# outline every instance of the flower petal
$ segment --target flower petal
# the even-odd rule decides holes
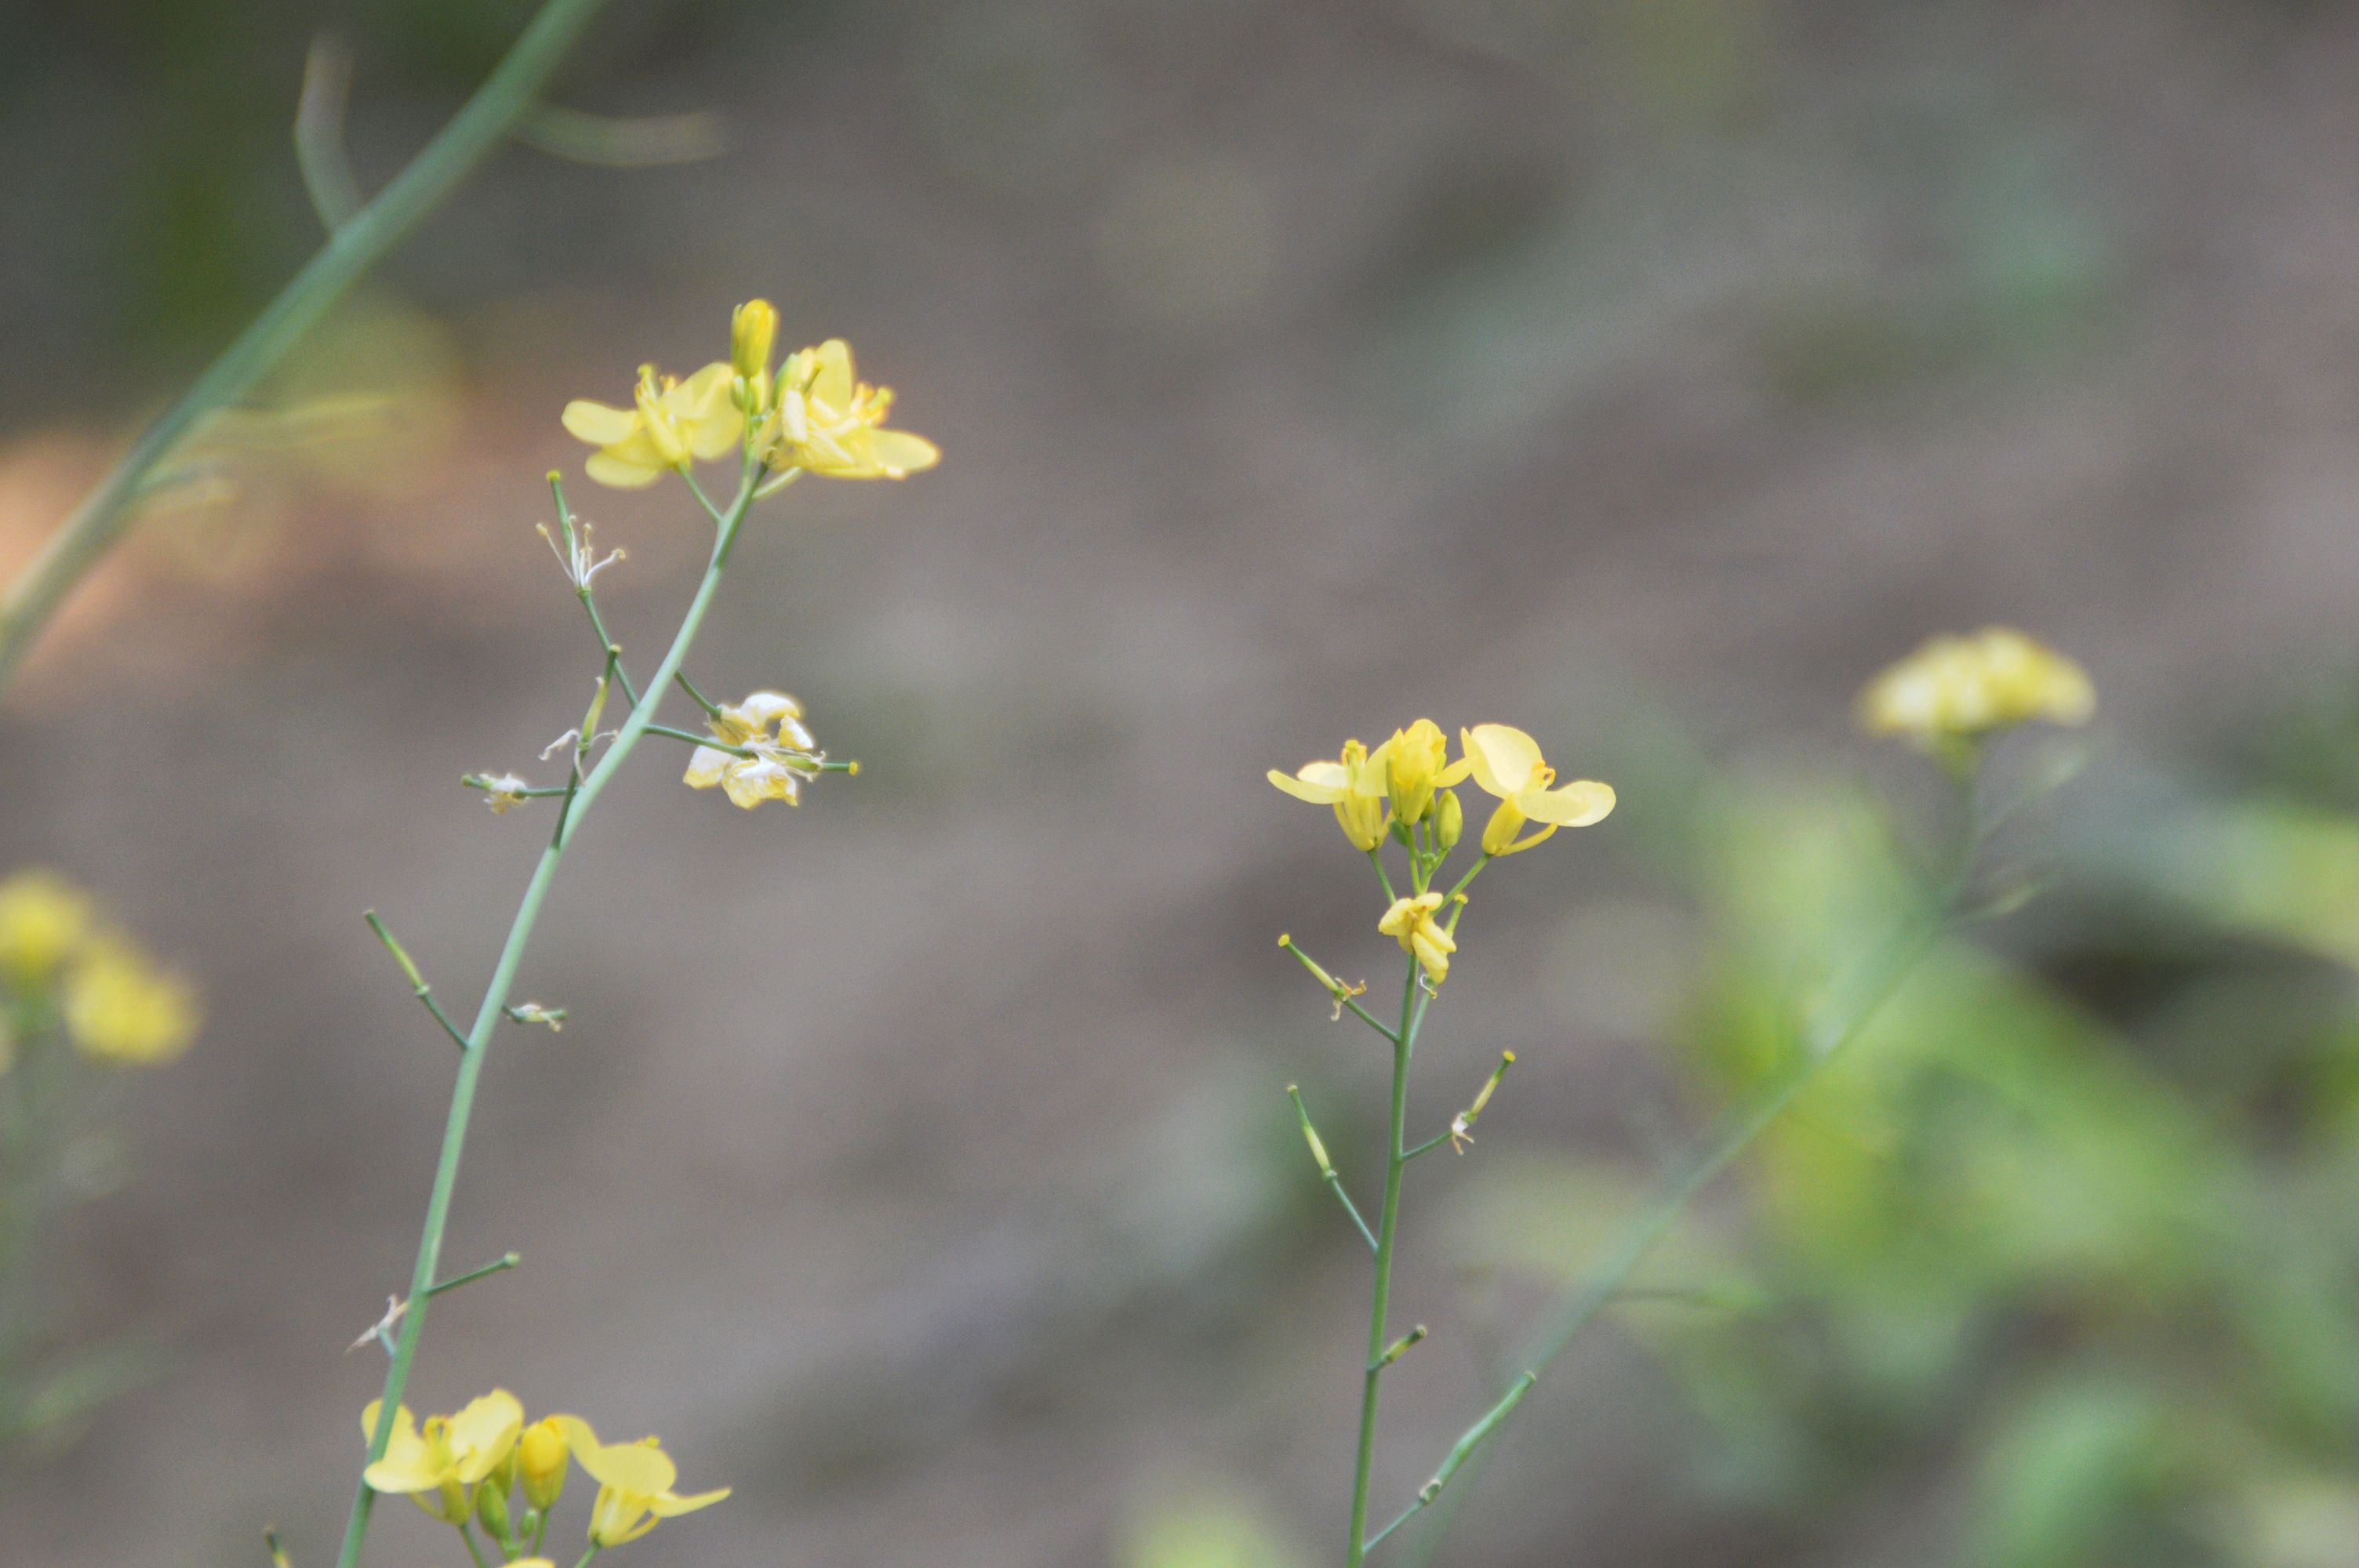
[[[827,406],[832,414],[840,416],[850,409],[854,384],[853,360],[848,342],[840,338],[827,340],[811,352],[815,355],[817,371],[810,388],[810,395]]]
[[[692,754],[682,782],[691,787],[701,789],[711,788],[723,783],[725,770],[730,763],[739,760],[732,754],[710,747],[699,746]]]
[[[1292,777],[1272,769],[1267,775],[1272,784],[1288,795],[1313,804],[1331,805],[1343,798],[1351,790],[1353,780],[1352,773],[1340,762],[1321,761],[1306,764]]]
[[[567,431],[582,440],[596,446],[608,446],[625,439],[639,424],[639,416],[636,410],[617,408],[591,400],[578,399],[567,403],[560,419]]]
[[[878,428],[871,432],[865,444],[865,454],[881,477],[897,479],[934,468],[940,461],[940,449],[931,441],[908,431]]]
[[[1556,789],[1527,789],[1515,798],[1517,807],[1531,820],[1563,827],[1582,827],[1594,824],[1611,813],[1616,803],[1615,792],[1608,784],[1581,779]]]
[[[1539,746],[1526,731],[1503,724],[1482,724],[1462,731],[1462,743],[1473,776],[1481,789],[1501,799],[1513,798],[1525,790],[1544,763]]]
[[[657,1517],[669,1519],[708,1507],[731,1496],[732,1488],[723,1487],[683,1498],[668,1493],[655,1497],[649,1503],[650,1511]]]
[[[602,450],[590,456],[585,464],[585,471],[592,481],[611,488],[625,489],[644,489],[661,478],[666,470],[659,467],[650,467],[625,460]]]

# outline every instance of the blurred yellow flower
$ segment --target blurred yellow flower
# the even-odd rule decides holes
[[[1446,979],[1451,955],[1457,950],[1453,936],[1433,917],[1445,902],[1442,893],[1430,892],[1414,896],[1397,899],[1380,920],[1378,929],[1381,934],[1395,936],[1405,952],[1412,953],[1431,981],[1438,985]]]
[[[112,1061],[144,1065],[165,1065],[181,1056],[194,1039],[201,1018],[193,991],[180,979],[159,969],[136,950],[118,939],[100,939],[73,965],[65,980],[63,1011],[69,1033],[86,1054]]]
[[[405,1405],[397,1408],[395,1423],[385,1454],[363,1472],[365,1483],[378,1493],[408,1494],[428,1512],[453,1525],[465,1522],[471,1510],[467,1491],[497,1468],[516,1444],[523,1427],[523,1409],[513,1394],[497,1389],[473,1400],[454,1415],[429,1417],[421,1428]],[[373,1400],[364,1409],[361,1420],[364,1438],[373,1440],[382,1400]]]
[[[891,390],[855,382],[852,351],[844,340],[833,339],[789,356],[780,373],[773,408],[757,439],[772,470],[800,470],[819,476],[846,479],[899,478],[935,467],[941,454],[932,443],[909,432],[882,428],[894,401]]]
[[[554,1416],[547,1417],[524,1428],[516,1449],[517,1471],[528,1505],[546,1513],[561,1494],[567,1476],[570,1450],[563,1424]]]
[[[86,894],[53,872],[38,868],[17,872],[0,883],[0,976],[19,985],[44,984],[79,947],[91,929],[92,902]]]
[[[692,754],[683,782],[696,789],[723,786],[732,803],[749,810],[770,799],[798,805],[801,784],[818,774],[822,759],[809,730],[801,721],[802,708],[793,697],[771,690],[751,693],[740,705],[722,705],[718,716],[707,718],[708,728],[722,744],[753,753],[749,756],[711,746],[699,746]]]
[[[1396,820],[1412,824],[1424,820],[1431,806],[1436,789],[1455,784],[1466,777],[1471,764],[1464,756],[1455,764],[1449,764],[1447,735],[1430,719],[1420,718],[1406,730],[1397,730],[1378,750],[1385,760],[1388,791]]]
[[[612,488],[635,489],[650,485],[669,470],[684,470],[692,460],[711,460],[739,446],[745,428],[745,414],[733,400],[733,368],[728,362],[714,362],[682,381],[668,376],[658,379],[653,365],[641,366],[633,408],[621,409],[582,398],[568,403],[561,417],[566,430],[599,449],[585,464],[590,479]]]
[[[1387,828],[1387,784],[1386,758],[1382,748],[1373,755],[1356,738],[1344,742],[1339,760],[1308,762],[1290,776],[1273,769],[1266,775],[1279,790],[1307,802],[1332,806],[1345,835],[1362,851],[1373,850],[1383,841]]]
[[[1525,731],[1505,724],[1482,724],[1462,731],[1462,743],[1475,784],[1501,801],[1484,830],[1482,843],[1484,855],[1496,856],[1522,851],[1545,840],[1560,827],[1593,825],[1611,813],[1617,800],[1611,786],[1582,779],[1554,789],[1555,770],[1547,764],[1536,741]],[[1542,823],[1542,830],[1527,838],[1518,838],[1528,820]]]
[[[603,1550],[640,1538],[662,1520],[701,1509],[730,1496],[728,1487],[682,1498],[671,1491],[677,1477],[676,1465],[653,1436],[635,1444],[602,1444],[589,1423],[572,1415],[550,1417],[562,1428],[573,1456],[599,1485],[588,1534],[592,1546]]]
[[[2085,723],[2093,712],[2096,698],[2088,675],[2079,664],[2014,628],[1994,625],[1966,636],[1938,636],[1878,675],[1863,691],[1859,704],[1860,722],[1872,733],[1901,735],[1928,749],[1971,740],[2036,719],[2065,726]]]

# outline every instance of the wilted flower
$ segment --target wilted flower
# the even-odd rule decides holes
[[[472,1508],[468,1491],[506,1460],[523,1431],[523,1409],[513,1394],[497,1389],[474,1400],[454,1415],[429,1417],[421,1428],[406,1406],[397,1407],[393,1429],[383,1457],[364,1469],[364,1481],[376,1492],[411,1495],[427,1512],[455,1525],[465,1522]],[[364,1437],[373,1440],[383,1401],[372,1400],[364,1409],[361,1419]]]
[[[1462,731],[1462,742],[1476,784],[1501,801],[1484,828],[1482,842],[1484,854],[1497,857],[1528,849],[1549,838],[1559,827],[1585,827],[1603,818],[1614,808],[1615,794],[1607,784],[1582,779],[1555,789],[1555,770],[1547,764],[1536,741],[1526,731],[1503,724],[1482,724]],[[1542,830],[1527,838],[1517,838],[1528,820],[1542,823]]]
[[[1331,805],[1345,835],[1361,851],[1372,850],[1381,844],[1387,829],[1387,776],[1383,750],[1372,755],[1357,739],[1346,741],[1338,760],[1309,762],[1290,776],[1273,769],[1266,775],[1273,784],[1295,797],[1315,804]]]
[[[65,980],[63,1011],[69,1033],[84,1054],[103,1059],[144,1065],[164,1065],[179,1057],[193,1041],[201,1020],[193,990],[177,978],[159,969],[128,944],[111,938],[99,940],[71,968]]]
[[[602,1444],[589,1423],[572,1415],[550,1417],[563,1431],[573,1457],[600,1486],[588,1530],[592,1545],[603,1550],[640,1538],[662,1520],[709,1506],[731,1495],[726,1487],[682,1498],[673,1493],[677,1467],[654,1436],[635,1444]]]
[[[1453,935],[1433,917],[1446,901],[1440,892],[1430,892],[1396,900],[1379,922],[1379,933],[1396,937],[1404,951],[1413,954],[1432,982],[1438,985],[1447,978],[1451,955],[1457,949]]]
[[[637,489],[653,483],[668,471],[685,469],[691,460],[711,460],[738,447],[745,429],[745,414],[732,399],[733,371],[730,363],[715,361],[683,381],[658,374],[652,365],[641,366],[633,408],[621,409],[582,398],[567,404],[561,419],[567,431],[599,449],[585,463],[588,477],[611,488]]]
[[[39,868],[17,872],[0,883],[0,976],[20,985],[44,984],[83,942],[92,924],[92,902],[87,894],[53,872]]]
[[[931,442],[906,431],[882,428],[894,401],[891,390],[855,381],[852,351],[842,339],[834,339],[790,355],[779,373],[774,405],[756,438],[770,468],[781,470],[798,469],[819,476],[846,479],[899,478],[934,467],[941,454]]]
[[[683,781],[694,788],[723,787],[731,802],[747,810],[773,798],[797,806],[802,783],[818,775],[823,757],[801,719],[803,710],[794,697],[773,691],[757,691],[737,705],[722,705],[717,715],[707,718],[708,728],[725,749],[701,745],[692,754]]]
[[[2079,664],[2014,628],[1994,625],[1967,636],[1937,636],[1877,676],[1863,692],[1859,705],[1860,722],[1873,733],[1903,735],[1928,750],[1969,741],[2037,719],[2065,726],[2083,724],[2093,712],[2096,698],[2088,675]]]

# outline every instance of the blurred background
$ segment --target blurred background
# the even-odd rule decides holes
[[[12,1564],[253,1564],[276,1523],[305,1568],[331,1560],[382,1357],[343,1348],[406,1281],[452,1064],[358,914],[379,908],[455,1009],[473,1004],[549,818],[489,816],[458,774],[520,768],[580,715],[595,650],[540,538],[563,402],[722,355],[729,307],[766,294],[794,343],[842,333],[947,460],[905,485],[799,485],[745,541],[692,665],[716,695],[783,685],[863,774],[751,816],[684,788],[652,743],[580,840],[520,982],[571,1022],[497,1039],[445,1260],[526,1260],[437,1303],[411,1402],[447,1410],[495,1381],[619,1434],[660,1431],[690,1484],[738,1495],[629,1549],[634,1563],[1277,1568],[1333,1561],[1347,1496],[1365,1264],[1306,1162],[1282,1088],[1299,1079],[1348,1178],[1369,1190],[1386,1063],[1271,945],[1283,929],[1347,977],[1394,973],[1375,890],[1330,823],[1261,778],[1416,719],[1524,725],[1563,769],[1619,786],[1615,816],[1490,872],[1419,1064],[1414,1115],[1438,1128],[1506,1048],[1520,1059],[1468,1156],[1412,1170],[1397,1314],[1435,1329],[1388,1385],[1378,1498],[1405,1499],[1485,1399],[1484,1349],[1519,1333],[1664,1161],[1769,1065],[1833,961],[1874,940],[1898,870],[1948,830],[1930,764],[1853,734],[1858,685],[1930,633],[2015,622],[2086,662],[2103,696],[2089,771],[2010,833],[2000,874],[2039,900],[1939,952],[1869,1035],[1681,1227],[1638,1300],[1600,1322],[1528,1400],[1441,1561],[1467,1564],[2347,1564],[2359,1548],[2359,11],[2292,0],[1913,5],[1692,0],[1008,0],[989,5],[615,1],[560,79],[569,109],[714,117],[719,157],[625,169],[506,149],[293,358],[259,402],[356,410],[177,492],[75,600],[0,711],[0,870],[45,863],[88,885],[206,993],[208,1029],[185,1061],[125,1084],[88,1201],[42,1249],[48,1305],[71,1346],[148,1346],[136,1388],[0,1461]],[[348,140],[364,186],[384,180],[476,83],[529,12],[515,0],[21,0],[0,12],[0,571],[24,561],[144,416],[185,383],[318,243],[288,139],[306,48],[333,27],[358,61]],[[575,505],[630,557],[599,582],[616,635],[646,663],[674,622],[705,540],[679,494],[575,489]],[[457,1563],[441,1526],[383,1508],[370,1562]]]

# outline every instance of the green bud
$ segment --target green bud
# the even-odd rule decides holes
[[[505,1541],[510,1539],[507,1487],[500,1483],[500,1476],[489,1476],[476,1488],[475,1513],[484,1528],[495,1541]]]
[[[1432,817],[1432,830],[1437,847],[1445,852],[1453,848],[1462,835],[1463,824],[1463,807],[1454,790],[1446,788],[1439,793]]]

